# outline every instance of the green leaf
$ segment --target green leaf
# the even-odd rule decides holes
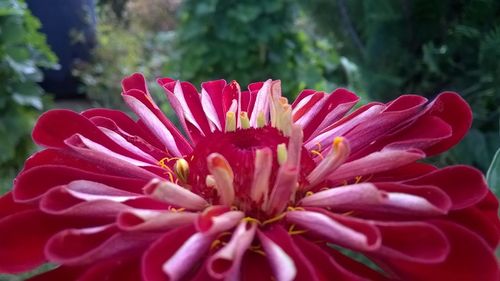
[[[488,184],[490,188],[497,196],[497,197],[500,196],[500,147],[496,152],[493,158],[493,160],[487,172],[486,176]]]

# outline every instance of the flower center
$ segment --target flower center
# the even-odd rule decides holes
[[[260,185],[268,185],[267,194],[262,198],[268,198],[274,186],[283,155],[287,151],[282,149],[288,144],[289,138],[285,136],[276,128],[269,126],[258,128],[239,129],[229,132],[213,132],[198,142],[192,153],[185,158],[190,169],[184,183],[185,187],[202,196],[212,205],[222,204],[220,190],[214,189],[214,181],[210,172],[208,160],[212,154],[216,153],[224,157],[232,173],[232,186],[234,193],[233,207],[243,211],[249,216],[260,220],[270,219],[264,213],[262,204],[266,203],[264,199],[255,201],[255,196],[252,196],[252,189],[256,188],[261,164],[256,158],[259,150],[268,149],[271,153],[271,160],[267,164],[270,168],[268,179]],[[296,167],[300,172],[296,185],[306,184],[306,175],[316,166],[304,148],[302,148],[300,167]]]

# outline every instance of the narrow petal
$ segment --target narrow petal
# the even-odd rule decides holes
[[[432,187],[426,188],[421,192],[428,196],[431,195],[439,205],[435,205],[425,197],[416,195],[409,193],[403,193],[405,188],[401,187],[402,192],[390,192],[378,189],[376,185],[371,183],[357,184],[337,187],[322,191],[306,197],[300,201],[300,205],[307,207],[323,207],[342,212],[353,211],[360,211],[368,213],[373,213],[404,214],[414,216],[433,216],[446,214],[452,204],[449,199],[444,193],[437,189]],[[407,188],[410,192],[413,186],[407,186]]]
[[[364,157],[342,165],[332,174],[328,177],[329,180],[334,181],[348,180],[358,176],[370,175],[371,174],[386,171],[409,164],[425,157],[425,155],[420,151],[383,150],[379,152],[375,152]]]
[[[272,165],[273,155],[269,148],[265,148],[256,150],[255,161],[255,167],[252,184],[251,191],[251,197],[254,202],[260,204],[267,204],[271,173],[272,169]]]
[[[219,233],[230,229],[237,225],[244,217],[244,213],[240,211],[230,211],[229,207],[223,206],[213,206],[205,209],[200,215],[196,222],[196,226],[197,230],[202,232],[209,233]]]
[[[162,269],[163,264],[172,257],[183,244],[196,232],[192,225],[187,225],[187,226],[176,228],[168,232],[152,243],[142,256],[142,279],[145,281],[169,281],[168,277]],[[193,265],[193,272],[195,267]]]
[[[163,231],[179,227],[193,223],[199,215],[195,213],[180,211],[162,211],[138,209],[128,209],[120,213],[117,218],[117,226],[121,229],[127,231]]]
[[[254,238],[257,225],[250,222],[242,221],[233,233],[230,241],[217,252],[210,257],[207,265],[209,274],[215,278],[224,278],[228,276],[234,277],[238,279],[242,259],[244,254],[247,250]]]
[[[279,246],[270,239],[265,236],[262,232],[258,231],[258,236],[264,250],[270,263],[273,270],[274,275],[277,281],[293,281],[297,273],[297,270],[293,261],[280,246]]]
[[[157,179],[153,179],[148,185],[144,187],[144,193],[153,197],[159,200],[179,207],[186,208],[192,210],[199,210],[203,209],[208,206],[208,202],[198,195],[174,183],[167,181],[162,181]]]
[[[233,184],[234,179],[234,175],[230,165],[224,157],[220,154],[216,153],[211,153],[207,158],[207,162],[208,168],[210,172],[213,176],[216,184],[215,187],[217,190],[222,204],[229,206],[231,206],[234,200],[235,196],[235,192]]]
[[[352,224],[348,226],[339,222],[340,217],[332,214],[328,216],[322,213],[315,211],[291,211],[286,214],[287,221],[299,225],[307,230],[320,235],[326,238],[330,241],[349,248],[367,251],[372,251],[376,249],[380,246],[380,235],[374,227],[351,219],[347,222]],[[354,229],[353,227],[357,227],[359,229]],[[332,219],[333,216],[336,220]]]
[[[131,95],[123,95],[124,100],[130,107],[141,119],[145,124],[162,143],[167,150],[172,154],[177,157],[183,156],[182,154],[177,146],[173,135],[157,117],[154,113],[149,110],[147,106],[140,102],[138,99]]]
[[[184,242],[180,248],[176,251],[174,255],[165,262],[162,267],[163,272],[168,276],[168,280],[176,281],[177,280],[181,280],[206,254],[212,242],[215,238],[215,236],[201,233],[196,233]]]

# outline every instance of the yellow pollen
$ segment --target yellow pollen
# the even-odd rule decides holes
[[[211,245],[210,248],[211,249],[213,249],[222,243],[221,240],[217,239],[218,240],[214,240]]]
[[[228,132],[235,131],[236,129],[236,120],[235,113],[231,111],[228,111],[226,114],[226,118],[225,131]]]
[[[312,195],[315,193],[311,191],[307,191],[309,192],[306,192],[305,196],[307,197]]]
[[[257,127],[260,128],[265,126],[266,124],[266,122],[264,112],[263,113],[262,111],[258,113],[257,120]]]
[[[356,176],[355,179],[355,184],[359,184],[357,183],[361,182],[362,176]]]
[[[241,128],[246,129],[250,128],[250,123],[247,112],[243,111],[240,114],[240,118]]]
[[[335,137],[335,138],[332,145],[334,150],[334,151],[338,151],[339,149],[340,144],[345,141],[343,137]]]
[[[349,211],[344,213],[341,215],[349,216],[353,214],[355,212],[353,211]]]
[[[281,165],[286,162],[287,158],[287,151],[286,144],[282,143],[277,146],[277,155],[278,163]]]
[[[178,159],[174,165],[174,169],[177,176],[183,183],[187,182],[187,179],[189,175],[189,166],[188,162],[184,159],[180,158],[182,159]]]
[[[263,222],[262,225],[264,225],[272,223],[280,220],[284,218],[286,214],[287,213],[283,213],[281,214],[280,214],[274,217]]]
[[[323,155],[317,150],[311,150],[310,152],[313,154],[318,156],[322,159],[324,159]]]
[[[287,211],[305,211],[305,209],[301,207],[296,207],[288,206],[287,209]]]
[[[248,216],[244,218],[243,217],[242,221],[251,222],[253,222],[259,225],[262,225],[261,221],[252,217],[248,217]]]

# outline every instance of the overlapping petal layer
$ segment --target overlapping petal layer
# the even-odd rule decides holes
[[[135,120],[121,112],[107,109],[94,109],[79,113],[66,110],[49,111],[40,117],[33,131],[33,141],[45,148],[29,158],[15,181],[13,191],[0,197],[0,272],[15,273],[27,271],[47,262],[58,264],[56,269],[32,278],[39,281],[48,280],[335,280],[499,280],[499,268],[493,253],[500,239],[500,223],[497,215],[498,202],[488,189],[482,174],[473,168],[459,165],[439,169],[418,161],[448,149],[459,141],[470,127],[471,113],[467,104],[455,93],[441,93],[432,102],[415,95],[404,95],[388,103],[370,103],[351,110],[359,98],[343,88],[329,94],[305,89],[291,105],[282,95],[280,82],[270,80],[249,85],[245,91],[237,83],[220,80],[203,83],[200,92],[190,83],[164,78],[158,80],[179,119],[187,139],[163,114],[153,101],[142,75],[135,74],[123,80],[123,98],[139,119]],[[359,263],[351,252],[363,255],[371,263]]]

